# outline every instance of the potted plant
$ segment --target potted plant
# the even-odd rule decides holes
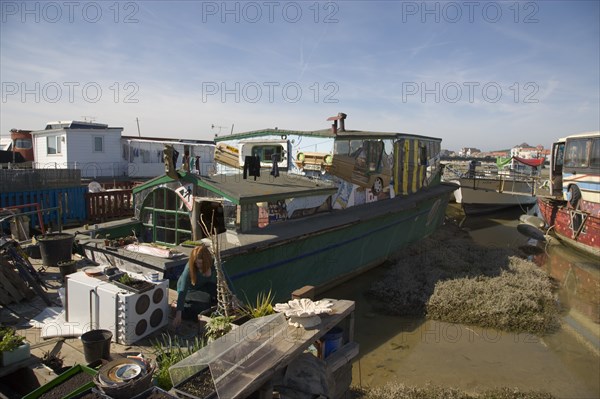
[[[211,342],[224,335],[228,333],[233,328],[232,323],[235,317],[233,316],[213,315],[208,322],[205,327],[205,332],[204,334],[208,342]]]
[[[274,298],[270,289],[268,292],[261,292],[257,295],[255,304],[246,298],[246,303],[243,309],[242,308],[242,313],[250,318],[255,318],[267,316],[275,313],[273,307],[273,302]]]
[[[120,278],[113,280],[113,283],[121,288],[134,292],[139,294],[152,289],[156,286],[153,283],[146,281],[138,279],[132,278],[128,273],[124,273]]]
[[[177,337],[172,337],[168,334],[162,334],[162,341],[158,340],[153,344],[153,351],[156,358],[157,369],[154,375],[156,385],[161,388],[167,391],[172,388],[172,382],[169,373],[169,368],[180,361],[194,353],[204,346],[204,341],[195,337],[191,343],[184,343]]]
[[[30,347],[29,343],[25,342],[25,337],[18,335],[14,329],[10,327],[0,327],[0,354],[1,366],[4,367],[29,358],[30,354]]]

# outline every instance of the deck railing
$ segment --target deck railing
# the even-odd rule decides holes
[[[125,189],[123,190],[117,190],[105,191],[94,193],[85,193],[85,199],[89,222],[104,222],[115,219],[133,216],[133,200],[132,189]]]

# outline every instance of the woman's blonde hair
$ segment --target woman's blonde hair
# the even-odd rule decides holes
[[[206,246],[202,244],[202,245],[195,247],[192,251],[190,255],[189,264],[189,271],[190,279],[193,285],[195,285],[197,281],[197,269],[195,265],[197,259],[201,256],[202,262],[201,272],[204,274],[208,273],[212,266],[212,256],[209,250]]]

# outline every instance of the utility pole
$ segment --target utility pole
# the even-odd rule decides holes
[[[136,116],[137,129],[138,131],[138,136],[141,137],[140,129],[139,124],[139,120]]]

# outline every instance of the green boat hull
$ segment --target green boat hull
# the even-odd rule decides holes
[[[294,290],[307,285],[314,286],[318,293],[383,262],[391,258],[404,247],[431,234],[443,223],[452,188],[444,190],[438,188],[437,192],[412,203],[408,206],[395,206],[407,198],[397,198],[389,200],[390,210],[378,216],[367,218],[363,218],[353,223],[318,231],[261,248],[251,247],[246,250],[238,249],[235,254],[223,254],[223,266],[237,296],[242,300],[249,299],[253,301],[259,293],[271,291],[277,301],[288,300]],[[351,209],[342,212],[352,212]]]

